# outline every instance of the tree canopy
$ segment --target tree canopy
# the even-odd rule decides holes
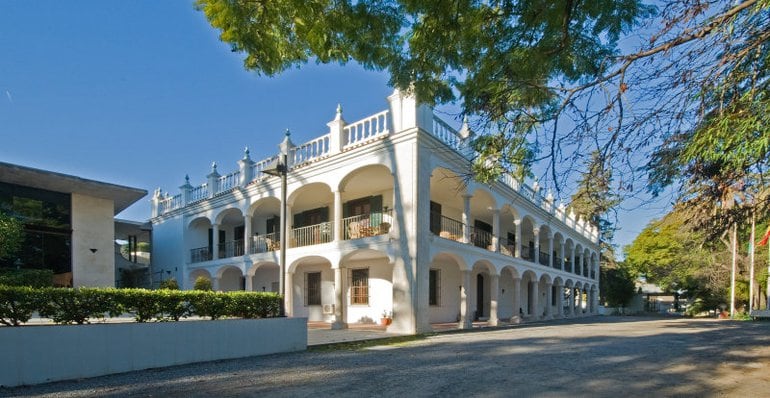
[[[415,0],[197,0],[197,6],[235,52],[245,53],[244,67],[270,76],[312,60],[323,63],[356,61],[367,68],[388,71],[393,86],[415,92],[420,100],[432,104],[457,102],[480,134],[476,144],[481,156],[474,169],[479,179],[488,181],[506,172],[520,178],[530,174],[534,161],[544,165],[539,185],[554,187],[558,196],[575,189],[574,182],[591,167],[612,171],[611,191],[620,198],[638,195],[646,187],[655,195],[672,186],[693,211],[712,214],[713,232],[746,219],[747,209],[767,215],[770,202],[766,181],[770,149],[770,133],[767,129],[770,0],[669,0],[650,5],[639,0],[551,1],[520,0],[427,2]],[[590,159],[598,153],[599,163]]]
[[[16,254],[20,248],[22,243],[24,234],[23,229],[23,225],[17,219],[0,212],[0,259],[4,259],[9,258]]]

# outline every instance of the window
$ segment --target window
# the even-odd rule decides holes
[[[316,305],[321,305],[321,272],[310,272],[305,274],[305,306]]]
[[[429,306],[440,306],[440,270],[436,269],[429,269]]]
[[[351,304],[365,305],[369,304],[368,286],[369,272],[369,268],[364,269],[352,269],[351,298]]]
[[[442,212],[441,206],[439,203],[431,201],[430,204],[430,221],[429,223],[431,232],[436,235],[439,235],[441,231],[441,210]]]

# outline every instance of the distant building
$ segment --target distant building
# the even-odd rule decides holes
[[[287,214],[288,236],[280,237],[281,179],[263,172],[277,157],[254,162],[247,149],[236,171],[221,176],[214,164],[205,183],[193,187],[187,178],[179,194],[171,195],[158,189],[153,196],[153,268],[176,278],[188,290],[199,276],[209,279],[217,290],[278,291],[280,241],[287,238],[287,313],[344,328],[350,323],[376,322],[384,315],[392,315],[391,331],[410,333],[432,330],[432,323],[456,323],[461,328],[469,327],[474,318],[490,322],[548,319],[597,313],[598,301],[599,236],[596,228],[538,189],[506,176],[489,185],[465,181],[474,154],[468,143],[472,134],[466,125],[458,132],[437,117],[429,106],[418,104],[415,99],[396,91],[388,98],[389,109],[349,124],[343,119],[341,108],[328,126],[330,132],[291,149],[289,159]]]
[[[24,225],[25,238],[22,249],[15,258],[0,260],[0,267],[44,268],[54,270],[54,284],[61,286],[94,286],[111,287],[115,285],[115,227],[114,216],[147,194],[145,190],[85,179],[79,177],[7,163],[0,162],[0,211],[20,219]]]

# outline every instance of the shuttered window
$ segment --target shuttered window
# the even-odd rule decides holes
[[[368,284],[369,274],[369,268],[363,269],[355,269],[351,270],[351,304],[358,305],[364,305],[369,304]]]

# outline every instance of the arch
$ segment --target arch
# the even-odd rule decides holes
[[[308,256],[304,256],[296,259],[287,265],[287,273],[292,273],[296,272],[299,265],[303,263],[319,264],[321,263],[332,264],[332,261],[324,255],[312,255]]]
[[[506,265],[500,270],[499,285],[500,292],[498,300],[498,317],[503,320],[508,319],[513,321],[518,320],[520,304],[519,292],[521,288],[519,273],[513,265]]]
[[[215,220],[214,224],[224,225],[225,224],[236,224],[243,223],[243,214],[240,208],[234,207],[228,207],[221,210],[215,215],[214,220]]]
[[[253,264],[247,271],[245,276],[246,280],[246,290],[268,292],[279,292],[280,272],[280,266],[276,262],[264,261]]]
[[[335,322],[335,312],[341,313],[345,310],[337,311],[336,307],[333,312],[328,310],[336,306],[335,273],[340,271],[332,269],[332,263],[325,257],[316,255],[302,257],[294,261],[288,266],[286,295],[290,302],[292,317],[306,317],[310,321]],[[342,300],[343,307],[348,303]],[[323,311],[325,306],[328,311]],[[341,318],[339,322],[345,322]],[[343,284],[348,282],[343,280]]]
[[[537,307],[539,307],[539,293],[538,289],[539,281],[536,274],[531,269],[523,272],[520,284],[520,301],[521,315],[523,315],[525,319],[538,319],[539,317]]]
[[[298,197],[307,195],[312,197],[315,193],[321,192],[324,194],[331,195],[332,190],[331,186],[326,183],[322,182],[312,182],[310,183],[301,185],[300,187],[290,192],[287,197],[287,201],[289,205],[293,206],[302,207],[303,203],[297,204]],[[317,205],[319,198],[314,198]],[[313,201],[312,199],[308,199],[306,200]]]
[[[393,178],[392,171],[386,164],[371,164],[351,170],[343,177],[337,185],[337,189],[341,192],[349,193],[353,196],[357,195],[369,194],[372,192],[380,192],[393,187]]]
[[[362,261],[380,259],[386,259],[390,263],[396,260],[387,253],[383,251],[374,249],[366,248],[360,248],[347,253],[341,258],[340,263],[344,263],[354,261]]]
[[[574,241],[570,238],[566,238],[564,243],[565,247],[564,253],[564,270],[567,272],[573,272],[574,268],[573,260],[574,256]]]
[[[483,260],[478,260],[474,265],[471,274],[471,285],[469,289],[470,308],[474,315],[471,319],[476,320],[487,319],[490,317],[491,299],[492,295],[491,290],[491,279],[496,273],[495,267],[489,261]]]
[[[253,217],[259,214],[280,214],[280,199],[277,197],[270,196],[266,197],[263,197],[251,202],[247,210],[247,214]]]
[[[550,243],[552,234],[551,228],[547,225],[541,225],[539,229],[538,238],[537,236],[539,249],[538,258],[540,264],[545,266],[549,266],[551,253],[550,247]]]
[[[564,239],[563,235],[559,232],[555,232],[553,236],[553,249],[551,253],[553,257],[553,267],[557,269],[564,269],[564,249]]]
[[[217,272],[217,277],[219,281],[219,291],[233,291],[244,290],[244,281],[243,274],[240,268],[231,265],[227,265],[220,268]]]
[[[431,261],[429,269],[429,289],[428,293],[429,313],[429,323],[446,323],[458,321],[461,310],[461,292],[463,281],[463,271],[469,271],[468,267],[462,258],[452,253],[444,252],[440,252],[435,255]]]
[[[522,217],[521,226],[521,258],[533,262],[535,261],[535,241],[538,237],[534,235],[535,222],[533,218],[527,215]]]
[[[186,226],[187,230],[195,227],[199,225],[205,225],[209,226],[212,224],[211,220],[208,216],[204,215],[198,215],[198,216],[190,218],[187,222]]]

